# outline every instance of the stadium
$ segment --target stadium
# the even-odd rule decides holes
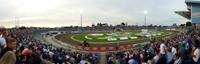
[[[179,0],[153,1],[137,0],[116,1],[100,0],[102,1],[94,0],[85,0],[87,1],[75,0],[73,1],[67,0],[16,0],[10,1],[0,0],[0,64],[200,64],[200,13],[200,1],[196,0]],[[156,5],[154,4],[162,4],[162,6]]]

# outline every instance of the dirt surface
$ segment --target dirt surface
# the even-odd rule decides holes
[[[150,40],[146,38],[147,39],[142,38],[144,39],[131,40],[125,41],[120,41],[111,43],[101,44],[94,44],[90,43],[90,47],[105,47],[116,46],[123,45],[134,44],[143,42],[148,41]],[[71,36],[72,36],[77,33],[68,33],[66,34],[62,35],[64,34],[60,34],[54,37],[56,38],[56,39],[69,44],[74,45],[82,45],[82,42],[78,42],[72,39],[71,40]],[[175,35],[177,32],[171,32],[171,34],[163,36],[157,37],[156,38],[156,39],[160,39],[162,37]]]

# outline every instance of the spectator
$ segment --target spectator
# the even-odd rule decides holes
[[[16,48],[17,44],[17,41],[14,39],[11,38],[7,39],[8,44],[6,48],[3,49],[0,55],[1,58],[7,51],[12,51]]]
[[[182,61],[181,57],[177,54],[174,60],[174,64],[183,64],[181,63]]]
[[[199,58],[200,58],[200,54],[199,43],[197,39],[195,39],[193,45],[192,52],[193,50],[192,54],[193,62],[194,60],[195,64],[199,64],[200,63]]]
[[[172,46],[171,51],[174,57],[177,53],[177,51],[175,47],[176,46]]]
[[[167,64],[173,64],[173,56],[172,52],[171,52],[169,47],[167,47],[166,56]]]
[[[5,35],[6,35],[8,34],[4,32],[6,32],[5,29],[0,29],[0,54],[3,48],[5,48],[6,44],[6,42]]]
[[[156,64],[159,59],[159,52],[156,52],[156,54],[153,59],[153,63]]]
[[[165,54],[165,47],[166,47],[163,41],[160,46],[160,52],[161,54]]]
[[[28,56],[29,55],[32,53],[32,49],[33,49],[30,45],[27,49],[26,47],[22,52],[22,55]]]
[[[131,59],[127,62],[130,64],[139,64],[132,56]]]
[[[86,59],[84,59],[80,61],[80,64],[92,64]]]
[[[0,60],[0,64],[15,64],[16,60],[16,55],[11,51],[7,51],[2,57]]]

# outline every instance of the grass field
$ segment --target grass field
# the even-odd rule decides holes
[[[94,42],[98,43],[96,42],[100,43],[103,42],[101,43],[108,42],[115,42],[113,41],[110,41],[107,39],[109,36],[117,39],[117,40],[114,41],[125,41],[124,40],[120,40],[119,36],[113,36],[107,35],[110,33],[86,33],[84,34],[76,34],[72,36],[72,40],[73,39],[77,41],[85,41],[92,42],[96,43]],[[89,34],[104,34],[101,36],[92,36]],[[135,36],[136,37],[135,33],[133,32],[128,36]],[[115,34],[124,34],[122,32],[118,32]],[[86,37],[90,38],[92,39],[88,39],[84,36],[88,36]],[[127,40],[131,40],[130,37],[129,39],[125,39]]]
[[[95,43],[99,43],[99,44],[108,42],[112,42],[123,41],[132,40],[143,39],[144,38],[143,35],[137,35],[141,33],[139,32],[115,32],[114,35],[108,35],[112,33],[85,33],[83,34],[79,33],[81,34],[76,34],[71,37],[71,39],[72,39],[79,42],[84,41]],[[156,33],[161,35],[151,36],[153,37],[157,37],[167,35],[170,33],[165,31],[164,31],[162,32],[156,32]],[[100,36],[91,36],[91,34],[100,34]],[[109,40],[107,39],[109,38],[113,39],[112,38],[116,40]],[[121,38],[125,38],[126,39],[121,39]],[[130,38],[133,37],[135,38]]]

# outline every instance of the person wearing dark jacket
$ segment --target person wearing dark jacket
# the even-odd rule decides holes
[[[9,38],[7,40],[7,44],[6,48],[4,48],[0,54],[0,58],[8,51],[12,51],[16,48],[17,44],[17,41],[15,39]]]

